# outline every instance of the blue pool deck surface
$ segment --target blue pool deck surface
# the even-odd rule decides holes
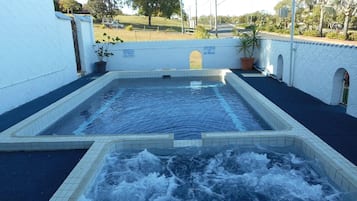
[[[86,152],[86,150],[60,150],[58,151],[29,151],[25,152],[21,151],[11,152],[0,152],[0,180],[1,184],[0,191],[0,199],[10,201],[23,201],[27,200],[40,201],[48,201]]]
[[[346,114],[345,109],[341,106],[334,106],[328,105],[313,97],[293,87],[289,87],[284,83],[278,81],[270,77],[260,76],[254,76],[260,73],[257,71],[251,71],[231,70],[237,75],[278,106],[314,133],[357,166],[357,146],[354,145],[357,140],[356,132],[357,130],[357,119]],[[90,74],[34,100],[4,114],[0,115],[0,132],[5,130],[63,97],[94,80],[101,75],[95,74]]]
[[[252,71],[248,72],[239,70],[231,70],[237,75],[279,107],[290,115],[296,120],[302,124],[353,163],[357,166],[357,147],[356,145],[357,137],[356,133],[357,129],[357,118],[347,115],[343,106],[336,106],[328,105],[317,99],[293,87],[289,87],[284,83],[278,81],[270,77],[255,76],[251,74],[257,74],[257,71]]]

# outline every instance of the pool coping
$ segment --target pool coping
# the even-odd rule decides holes
[[[290,136],[301,139],[307,143],[315,145],[314,149],[306,145],[306,154],[319,159],[327,168],[326,172],[336,183],[341,185],[344,189],[355,189],[354,192],[357,192],[357,167],[307,129],[294,119],[240,78],[229,70],[216,69],[218,70],[173,70],[151,71],[115,71],[109,72],[68,95],[33,115],[1,133],[2,139],[2,143],[0,143],[0,150],[12,151],[21,150],[42,150],[65,149],[75,149],[86,148],[88,151],[50,200],[76,200],[78,197],[78,191],[83,183],[88,182],[85,175],[89,174],[94,175],[93,170],[87,169],[103,160],[104,155],[107,151],[111,143],[119,143],[126,142],[137,143],[143,140],[146,143],[155,143],[159,146],[165,146],[169,145],[174,147],[193,146],[204,146],[235,143],[238,144],[245,142],[256,143],[269,143],[278,145],[283,142],[277,139],[272,141],[271,139],[275,137]],[[173,139],[173,134],[133,135],[115,136],[111,135],[103,136],[33,136],[42,129],[44,124],[49,124],[47,114],[51,112],[51,120],[54,122],[65,113],[75,107],[78,103],[87,98],[91,95],[82,92],[90,90],[93,94],[112,80],[117,77],[126,78],[143,78],[160,77],[165,75],[180,76],[201,76],[220,75],[225,76],[231,85],[239,92],[243,87],[246,95],[255,101],[248,102],[253,108],[258,107],[263,108],[265,118],[269,118],[271,114],[275,114],[275,121],[282,121],[284,125],[278,126],[281,130],[275,131],[225,132],[209,133],[202,133],[202,140],[190,140],[178,141]],[[61,105],[67,105],[65,111],[59,109]],[[36,125],[31,125],[33,121],[37,121]],[[161,144],[164,141],[166,145]]]

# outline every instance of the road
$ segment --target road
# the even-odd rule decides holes
[[[217,33],[219,38],[230,38],[234,36],[233,34],[233,30],[235,26],[231,24],[219,24],[221,25],[217,25]],[[217,34],[216,33],[216,31],[214,29],[209,32],[213,35]]]

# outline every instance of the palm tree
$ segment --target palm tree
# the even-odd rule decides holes
[[[320,18],[319,20],[318,31],[321,38],[323,35],[323,25],[325,14],[326,13],[328,9],[326,8],[330,7],[330,0],[300,0],[299,2],[304,5],[306,5],[303,7],[307,7],[311,8],[308,10],[312,10],[313,7],[318,6],[320,7]]]
[[[339,11],[340,11],[344,14],[344,18],[343,35],[344,35],[346,40],[348,39],[348,31],[349,23],[351,19],[352,16],[356,14],[357,10],[357,0],[336,0],[339,2],[338,7],[337,7]]]
[[[325,14],[329,13],[330,14],[335,14],[335,7],[337,6],[336,1],[332,0],[317,0],[317,2],[320,6],[320,18],[319,22],[318,31],[321,38],[323,35],[323,24],[324,22]]]

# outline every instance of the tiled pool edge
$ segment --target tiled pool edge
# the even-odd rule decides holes
[[[81,160],[72,171],[53,196],[50,200],[53,201],[78,200],[85,191],[87,186],[95,179],[94,175],[96,175],[103,165],[105,161],[105,154],[113,150],[120,149],[129,149],[136,148],[141,146],[170,148],[174,146],[174,138],[173,133],[169,135],[149,135],[145,136],[141,135],[132,135],[131,138],[124,138],[120,140],[96,141],[90,148]]]

